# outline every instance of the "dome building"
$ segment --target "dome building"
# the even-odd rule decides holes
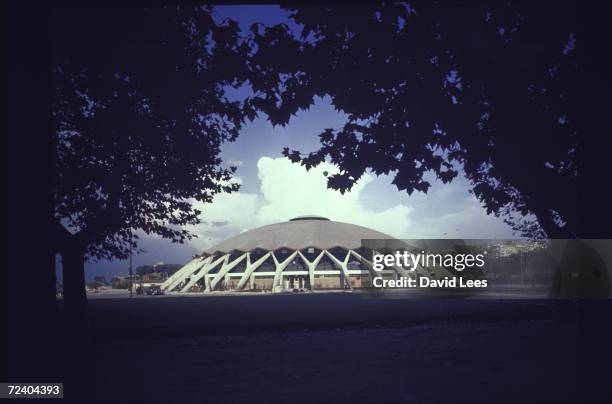
[[[385,234],[368,228],[347,223],[333,221],[319,216],[300,216],[285,222],[260,227],[237,235],[207,250],[180,269],[165,281],[161,288],[168,292],[256,291],[318,290],[327,289],[351,289],[369,286],[374,272],[371,265],[372,251],[362,247],[362,240],[389,240],[393,238]],[[392,273],[386,276],[396,276]]]

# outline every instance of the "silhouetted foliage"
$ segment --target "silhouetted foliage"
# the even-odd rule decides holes
[[[64,266],[82,267],[82,254],[97,258],[125,258],[138,243],[131,235],[139,230],[180,242],[193,236],[184,227],[200,222],[191,200],[210,202],[216,193],[235,191],[239,186],[231,181],[234,167],[223,167],[219,154],[222,143],[236,139],[243,122],[263,110],[274,125],[286,124],[293,113],[311,107],[315,96],[330,95],[334,106],[348,115],[349,120],[341,129],[328,128],[320,134],[321,149],[307,155],[294,150],[284,150],[285,156],[310,168],[327,159],[341,168],[338,174],[328,175],[328,185],[344,193],[369,169],[378,174],[392,174],[399,190],[427,192],[431,185],[422,176],[430,170],[446,184],[463,168],[477,198],[484,203],[488,212],[501,216],[526,235],[572,236],[576,223],[575,201],[577,144],[574,73],[576,69],[575,26],[572,4],[533,2],[420,2],[410,6],[402,3],[290,7],[291,18],[302,27],[302,37],[295,38],[285,23],[271,27],[253,24],[250,38],[242,38],[236,21],[214,21],[210,8],[111,9],[56,15],[52,24],[55,96],[53,109],[57,140],[57,163],[55,190],[57,228],[67,229],[59,239],[63,249],[77,252],[65,260]],[[238,87],[248,82],[254,92],[243,101],[231,101],[224,96],[226,86]]]
[[[239,36],[239,28],[234,21],[215,22],[210,14],[210,8],[188,9],[175,7],[156,9],[106,9],[89,12],[57,14],[53,24],[55,101],[53,110],[57,131],[57,166],[55,186],[55,218],[68,229],[91,258],[125,258],[138,242],[130,236],[138,230],[180,242],[193,236],[181,226],[198,223],[200,212],[192,207],[192,200],[210,202],[216,193],[236,191],[239,185],[230,181],[236,167],[223,167],[219,156],[221,143],[235,139],[246,116],[253,116],[250,107],[244,103],[227,100],[223,93],[226,86],[239,86],[245,79],[246,68],[244,61],[249,48]]]
[[[452,181],[462,167],[471,183],[473,192],[490,213],[501,216],[523,234],[531,236],[568,237],[576,233],[577,130],[575,73],[577,68],[574,4],[557,2],[468,2],[454,1],[381,4],[289,7],[292,19],[302,26],[301,38],[294,38],[286,24],[268,28],[258,25],[251,27],[257,49],[252,59],[253,74],[252,85],[257,96],[253,103],[267,113],[272,123],[284,125],[297,110],[309,108],[315,96],[329,95],[335,107],[349,115],[348,123],[339,129],[327,129],[320,135],[321,149],[306,155],[294,150],[284,149],[286,157],[309,168],[327,159],[340,167],[341,172],[328,177],[328,186],[344,193],[370,168],[376,174],[394,174],[394,184],[401,190],[427,192],[431,184],[422,178],[430,170],[444,183]]]
[[[58,249],[62,256],[65,304],[74,316],[72,323],[82,323],[86,298],[84,288],[84,258],[126,258],[138,245],[137,231],[157,235],[179,243],[194,236],[183,226],[198,223],[200,212],[191,205],[193,201],[210,202],[216,193],[237,191],[239,185],[231,180],[236,167],[223,167],[220,152],[221,145],[236,138],[244,119],[255,116],[248,102],[230,101],[225,96],[226,86],[240,86],[247,76],[245,59],[251,47],[239,35],[239,25],[229,20],[218,22],[212,18],[210,7],[191,9],[165,7],[154,9],[109,9],[56,14],[52,24],[54,101],[53,110],[56,133],[55,209]]]

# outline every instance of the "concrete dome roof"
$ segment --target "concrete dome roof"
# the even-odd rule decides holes
[[[272,251],[282,248],[287,248],[293,250],[299,250],[310,247],[314,247],[323,250],[335,247],[342,247],[346,249],[356,249],[361,247],[361,239],[393,239],[389,235],[364,227],[347,223],[332,221],[326,218],[318,216],[299,216],[288,221],[260,227],[240,234],[206,250],[205,254],[209,255],[219,252],[227,253],[236,250],[245,252],[260,249]]]

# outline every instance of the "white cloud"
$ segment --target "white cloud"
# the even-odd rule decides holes
[[[201,250],[213,245],[231,236],[239,233],[251,226],[252,218],[255,217],[260,202],[258,195],[254,194],[236,192],[229,194],[217,194],[211,204],[195,203],[195,207],[202,212],[201,217],[202,222],[195,226],[190,227],[189,230],[196,234],[198,237],[192,240],[191,244]]]
[[[342,221],[366,226],[398,238],[512,238],[511,229],[500,219],[488,215],[473,195],[468,192],[469,186],[466,179],[460,176],[450,184],[443,184],[428,177],[432,186],[427,194],[417,192],[410,196],[397,190],[389,176],[376,177],[368,173],[356,183],[352,190],[343,195],[327,188],[324,170],[331,174],[338,171],[333,165],[325,163],[307,172],[304,168],[284,158],[263,157],[258,160],[257,169],[260,186],[257,193],[239,192],[217,195],[211,204],[195,203],[195,207],[202,211],[201,224],[188,228],[199,236],[183,245],[173,243],[160,237],[142,235],[141,244],[148,252],[134,256],[134,266],[161,261],[169,263],[186,263],[192,255],[240,233],[263,225],[284,221],[297,216],[309,214],[321,215],[337,221]],[[127,261],[103,261],[99,263],[88,263],[87,276],[111,274],[127,272]],[[235,178],[237,182],[242,183],[242,178]]]
[[[282,158],[272,159],[264,156],[258,163],[258,170],[261,183],[261,190],[265,201],[258,213],[258,219],[260,223],[270,223],[287,220],[292,217],[309,214],[320,215],[338,221],[348,222],[374,228],[378,230],[396,236],[400,234],[401,230],[409,225],[409,216],[411,209],[404,205],[398,205],[378,211],[365,208],[362,202],[366,185],[374,180],[374,176],[368,174],[359,180],[350,191],[344,194],[327,188],[327,179],[323,173],[326,172],[330,175],[338,171],[332,164],[324,163],[307,172],[305,168]]]
[[[259,193],[247,193],[241,192],[217,195],[211,204],[197,206],[202,212],[202,223],[190,229],[200,236],[192,244],[201,250],[239,233],[268,224],[285,221],[297,216],[310,214],[319,215],[335,220],[366,226],[399,238],[478,238],[511,237],[510,228],[500,219],[487,215],[474,196],[468,193],[469,184],[461,177],[449,184],[432,181],[433,186],[427,194],[415,193],[411,196],[400,192],[390,183],[391,179],[385,176],[377,178],[371,174],[366,174],[345,194],[327,188],[326,172],[330,175],[337,172],[337,168],[329,163],[324,163],[308,171],[303,167],[283,158],[262,157],[258,160],[257,168],[260,185]],[[385,197],[398,202],[392,204],[380,203],[378,209],[376,201],[385,201]]]

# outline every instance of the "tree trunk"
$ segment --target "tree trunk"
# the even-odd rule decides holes
[[[59,250],[62,258],[64,317],[61,325],[62,333],[62,358],[63,374],[67,384],[71,386],[70,395],[66,392],[66,397],[76,402],[85,402],[93,386],[93,380],[90,376],[92,372],[87,361],[92,354],[89,342],[90,337],[87,318],[87,302],[85,288],[84,266],[85,260],[85,249],[79,239],[62,228],[64,231],[61,237]]]
[[[86,249],[84,244],[77,235],[73,235],[62,225],[56,221],[56,251],[60,253],[62,260],[62,265],[64,305],[67,314],[71,315],[75,314],[82,315],[85,313],[87,303],[85,289],[85,278],[84,273],[85,253]]]
[[[85,288],[85,279],[84,272],[85,254],[84,249],[76,239],[75,240],[73,235],[61,253],[62,259],[63,282],[64,300],[64,304],[67,314],[80,316],[84,314],[87,302]]]

